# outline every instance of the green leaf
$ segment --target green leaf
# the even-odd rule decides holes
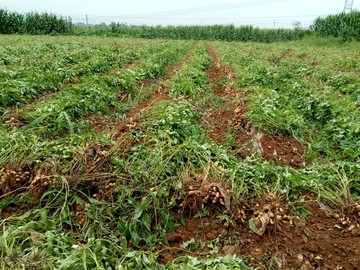
[[[27,125],[25,127],[23,130],[24,132],[27,131],[33,127],[38,125],[44,121],[44,119],[45,119],[51,114],[44,114],[39,117],[35,119]]]
[[[150,215],[146,214],[144,214],[142,220],[142,222],[149,232],[150,230],[151,232],[151,220]]]
[[[128,241],[127,241],[126,237],[122,237],[120,238],[121,244],[121,246],[123,250],[127,250],[128,245]]]
[[[186,226],[186,221],[182,216],[179,221],[181,225]]]
[[[345,148],[344,151],[345,154],[353,158],[356,158],[358,156],[360,156],[358,155],[360,154],[355,151],[349,148]]]
[[[310,214],[311,216],[311,212],[307,211],[305,208],[301,207],[294,207],[292,210],[293,214],[294,214],[302,218],[305,218],[309,216]]]
[[[135,220],[140,218],[144,211],[148,209],[151,199],[150,197],[145,197],[147,198],[143,199],[141,203],[136,206],[135,211],[133,218]]]
[[[134,228],[135,230],[134,226],[130,226],[133,228],[130,229],[131,241],[132,241],[134,245],[138,245],[138,244],[141,240],[141,238],[138,233],[137,231],[133,230]]]
[[[43,209],[40,213],[40,217],[42,222],[44,223],[42,224],[48,225],[49,221],[48,216],[48,211],[45,209]]]
[[[118,229],[120,233],[124,234],[126,237],[130,237],[130,234],[128,224],[125,220],[119,220],[117,226]]]
[[[251,218],[249,221],[249,227],[251,231],[257,234],[257,230],[258,231],[255,224],[254,218]]]

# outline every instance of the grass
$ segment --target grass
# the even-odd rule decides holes
[[[72,49],[71,53],[81,71],[105,62],[104,70],[89,69],[80,80],[69,85],[61,81],[57,93],[42,103],[35,101],[30,111],[23,113],[31,123],[23,128],[1,125],[0,158],[0,213],[2,217],[0,237],[0,269],[251,269],[246,261],[234,255],[219,256],[218,242],[202,243],[195,240],[184,243],[184,248],[194,256],[183,255],[166,264],[158,263],[168,244],[166,234],[185,222],[178,215],[184,213],[180,205],[186,196],[185,178],[199,176],[207,169],[210,178],[229,185],[233,193],[233,206],[243,198],[260,198],[270,192],[284,197],[292,205],[306,193],[314,193],[318,200],[334,207],[340,207],[359,200],[360,185],[358,111],[356,104],[358,78],[353,75],[358,63],[351,60],[360,54],[353,43],[344,46],[333,42],[305,40],[285,44],[281,43],[268,44],[228,42],[210,42],[219,53],[221,65],[231,66],[237,77],[236,84],[239,94],[233,99],[245,100],[248,112],[246,118],[257,128],[286,137],[296,137],[305,147],[308,164],[302,168],[282,167],[254,155],[240,161],[231,149],[235,142],[236,130],[227,130],[225,142],[219,145],[209,139],[202,120],[208,109],[221,110],[225,102],[213,93],[206,73],[212,63],[206,44],[199,42],[153,40],[149,46],[140,45],[136,54],[125,48],[116,49],[119,44],[117,39],[90,38],[102,48],[95,61],[87,58],[93,50],[75,37],[40,37],[49,44],[66,41]],[[116,118],[133,109],[141,101],[148,101],[160,85],[170,94],[170,98],[153,102],[140,113],[135,125],[115,139],[116,126],[98,133],[91,129],[82,129],[78,121],[90,113],[103,113]],[[15,52],[26,55],[24,64],[31,62],[30,50],[36,51],[46,59],[53,57],[63,58],[65,52],[54,53],[41,47],[33,37],[4,36],[7,41],[1,41],[9,59],[14,59],[11,66],[1,65],[0,80],[18,82],[28,77],[20,75],[9,78],[9,72],[26,72]],[[342,72],[330,82],[327,78],[339,66],[331,59],[336,55],[346,55],[341,65]],[[16,173],[30,171],[33,177],[23,182],[12,176],[12,169]],[[213,256],[195,256],[197,251],[207,245]],[[221,213],[216,219],[229,223],[233,222],[231,214]],[[175,74],[166,80],[167,69],[178,65]],[[204,204],[201,215],[208,215],[213,206]],[[127,96],[120,102],[114,98],[119,91]],[[225,87],[229,83],[225,77],[219,77],[219,84]],[[4,104],[4,112],[14,112],[14,108]],[[193,49],[193,56],[184,62],[185,56]],[[144,81],[153,79],[149,86],[141,87]],[[136,58],[134,65],[123,66]],[[123,39],[123,43],[130,44],[135,41]],[[248,95],[240,95],[245,88]],[[31,46],[26,45],[27,37]],[[16,49],[9,48],[15,43]]]

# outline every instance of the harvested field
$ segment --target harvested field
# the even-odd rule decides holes
[[[360,61],[358,43],[318,45],[310,40],[268,44],[232,42],[175,41],[109,38],[41,37],[35,39],[24,36],[2,36],[1,47],[8,64],[0,65],[0,213],[2,229],[0,236],[0,269],[355,269],[359,269],[360,235],[360,113],[358,104],[360,80],[344,59],[340,64],[331,60],[342,56]],[[30,50],[38,52],[33,57]]]

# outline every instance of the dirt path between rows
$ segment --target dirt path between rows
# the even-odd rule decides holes
[[[188,254],[194,256],[214,256],[236,254],[250,265],[260,269],[300,269],[304,270],[321,269],[359,269],[360,261],[360,204],[355,203],[340,210],[333,209],[327,205],[318,202],[316,197],[312,194],[304,194],[301,202],[294,203],[290,206],[285,197],[269,193],[262,197],[237,199],[231,203],[232,197],[230,188],[224,183],[208,178],[209,166],[201,175],[190,178],[184,180],[186,195],[183,200],[173,212],[181,225],[177,226],[174,231],[167,234],[168,246],[160,247],[163,264],[182,254]],[[208,209],[205,213],[203,209]]]
[[[226,213],[233,218],[230,222],[220,220],[219,216],[224,215],[224,210],[216,207],[208,216],[201,218],[185,218],[186,225],[177,227],[174,232],[169,233],[167,237],[170,247],[163,249],[162,255],[164,263],[184,253],[195,256],[202,256],[209,255],[213,256],[235,254],[244,259],[249,264],[260,269],[300,269],[304,270],[317,269],[355,269],[359,269],[360,263],[360,235],[359,222],[354,229],[342,225],[341,220],[336,218],[337,214],[331,214],[320,204],[312,200],[311,195],[309,195],[306,202],[297,205],[303,209],[309,212],[309,216],[303,219],[292,216],[289,208],[285,203],[281,206],[285,213],[282,220],[274,220],[271,225],[269,222],[263,235],[258,235],[250,229],[251,219],[257,220],[256,211],[247,208],[245,222],[235,218],[236,213]],[[356,213],[349,217],[354,220]],[[264,203],[261,208],[267,207]],[[194,243],[189,246],[189,241]]]
[[[303,158],[304,154],[304,149],[300,143],[293,138],[267,134],[264,130],[259,130],[253,126],[250,120],[246,118],[246,113],[247,109],[245,100],[248,93],[248,89],[235,89],[236,77],[231,68],[222,66],[219,62],[219,56],[215,49],[209,45],[209,52],[213,59],[212,65],[207,74],[209,80],[213,87],[213,93],[223,98],[225,110],[214,110],[207,113],[204,119],[203,123],[211,123],[211,125],[207,124],[209,132],[209,137],[219,144],[223,143],[230,131],[236,135],[232,149],[240,159],[244,159],[249,156],[256,154],[260,155],[265,160],[272,160],[278,165],[283,166],[287,165],[296,168],[302,167],[305,163]],[[222,77],[226,78],[228,82],[227,86],[220,85],[219,79]]]
[[[103,164],[107,164],[112,154],[120,148],[129,149],[134,141],[121,140],[120,137],[124,134],[139,127],[139,122],[141,113],[160,101],[170,99],[167,89],[167,84],[171,77],[179,71],[181,67],[191,60],[193,56],[193,51],[186,55],[183,61],[176,65],[167,67],[168,72],[163,81],[156,91],[144,98],[145,100],[136,105],[131,111],[127,113],[124,121],[119,123],[114,117],[115,109],[109,110],[109,115],[99,115],[93,114],[81,120],[88,121],[91,127],[98,132],[111,132],[113,138],[118,141],[116,145],[112,147],[101,143],[90,143],[85,145],[81,151],[74,152],[77,162],[76,164],[77,170],[72,172],[71,185],[76,187],[78,178],[88,181],[89,186],[94,186],[94,193],[105,199],[110,194],[109,183],[116,181],[111,172],[108,172],[109,168]],[[56,184],[57,178],[55,165],[45,161],[44,164],[36,165],[9,164],[5,165],[0,171],[0,199],[5,197],[10,194],[14,195],[23,192],[29,192],[37,198],[50,186]],[[144,89],[155,83],[158,79],[151,79],[139,82],[138,86]],[[99,178],[104,179],[101,181],[92,181]]]
[[[303,202],[290,205],[285,198],[269,193],[262,198],[245,198],[233,200],[230,188],[224,183],[209,179],[205,168],[205,172],[193,179],[184,180],[186,196],[173,212],[179,223],[175,230],[167,234],[168,245],[158,247],[161,253],[161,261],[165,263],[173,260],[180,255],[187,254],[194,256],[214,256],[236,254],[256,269],[360,269],[360,204],[353,204],[339,211],[319,202],[313,194],[303,194]],[[259,154],[266,160],[273,160],[279,165],[288,165],[298,168],[303,166],[303,148],[296,140],[276,135],[271,136],[262,131],[255,130],[245,115],[247,106],[242,96],[247,95],[246,90],[235,90],[235,76],[230,68],[220,66],[216,51],[210,46],[210,52],[214,60],[208,74],[209,81],[214,85],[213,92],[224,99],[224,110],[208,110],[202,123],[209,129],[209,137],[219,144],[223,142],[228,131],[232,129],[236,131],[236,143],[233,149],[241,160],[252,154]],[[221,75],[229,80],[228,86],[223,86],[218,82]],[[203,204],[209,212],[204,212]]]
[[[113,138],[119,138],[123,134],[135,129],[138,125],[140,118],[141,114],[146,111],[151,107],[160,102],[164,100],[169,100],[170,96],[167,87],[168,87],[168,83],[172,77],[180,71],[182,66],[186,65],[193,57],[193,51],[186,55],[185,59],[178,64],[174,67],[168,67],[168,71],[166,76],[163,81],[160,85],[155,92],[149,94],[146,98],[146,100],[140,102],[129,112],[126,115],[125,121],[122,122],[115,127],[114,131]],[[141,82],[141,87],[147,87],[156,81],[153,80]]]

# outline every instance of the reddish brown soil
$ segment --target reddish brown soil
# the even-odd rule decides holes
[[[102,132],[115,131],[112,137],[117,138],[131,130],[137,127],[141,113],[145,111],[155,103],[161,100],[171,99],[166,90],[166,82],[177,72],[181,65],[185,64],[193,57],[193,53],[189,53],[186,57],[183,62],[176,66],[175,67],[167,66],[167,75],[162,83],[155,92],[150,94],[145,101],[141,102],[134,108],[126,114],[126,120],[120,123],[118,123],[114,117],[94,114],[87,117],[81,120],[88,121],[90,125],[94,130],[98,132]],[[156,78],[151,79],[139,82],[138,85],[141,89],[146,88],[152,85],[157,82]],[[137,64],[138,61],[125,65],[125,68],[130,68]],[[115,111],[113,109],[109,111],[113,116]]]
[[[304,154],[304,150],[302,146],[299,142],[294,139],[290,138],[285,138],[279,135],[271,136],[267,135],[266,133],[262,133],[263,136],[261,137],[260,142],[263,148],[263,152],[262,157],[266,160],[275,160],[277,164],[282,166],[287,165],[297,168],[304,166],[303,156]]]
[[[175,257],[185,253],[195,256],[209,255],[212,249],[210,243],[217,247],[218,251],[212,256],[231,254],[236,254],[245,259],[247,263],[260,269],[359,269],[360,263],[360,229],[356,228],[351,231],[336,229],[335,225],[341,225],[338,219],[328,213],[320,207],[319,203],[312,200],[313,196],[308,196],[305,203],[297,204],[311,213],[308,217],[302,219],[296,218],[292,224],[281,222],[269,225],[262,236],[256,234],[249,229],[249,219],[254,216],[254,206],[246,209],[246,222],[221,222],[217,215],[223,214],[225,209],[214,205],[210,214],[202,218],[192,218],[185,215],[186,225],[180,225],[172,232],[167,234],[168,247],[163,248],[162,256],[164,262],[170,261]],[[191,250],[184,243],[192,239],[197,243],[196,250]],[[225,211],[227,215],[234,217],[237,213]],[[287,206],[283,205],[286,213],[291,214]]]
[[[92,129],[98,132],[109,132],[113,129],[116,124],[116,120],[115,118],[108,115],[103,115],[93,114],[83,119],[83,120],[87,121]],[[114,113],[114,111],[111,112]]]
[[[118,138],[122,135],[138,127],[139,120],[142,112],[146,111],[155,104],[161,101],[170,99],[167,89],[167,84],[171,77],[179,71],[181,67],[190,61],[193,56],[192,52],[187,55],[183,61],[174,67],[167,67],[168,72],[163,82],[156,91],[147,96],[146,100],[141,102],[126,115],[126,120],[117,125],[115,129],[115,133],[113,135],[114,138]],[[155,82],[154,80],[151,80],[140,83],[142,87],[147,87],[151,84]]]
[[[141,102],[132,110],[126,115],[126,121],[122,122],[115,128],[116,132],[113,136],[114,138],[118,138],[123,134],[135,129],[138,128],[139,121],[140,119],[141,113],[147,110],[152,106],[160,101],[170,99],[170,97],[167,93],[162,91],[162,87],[159,87],[157,91],[151,94],[146,101]]]
[[[259,131],[253,128],[251,122],[245,117],[246,107],[245,99],[248,92],[247,89],[238,90],[234,89],[235,81],[235,76],[230,67],[222,67],[219,62],[219,57],[217,53],[213,48],[209,46],[210,53],[213,58],[212,67],[208,70],[207,75],[209,80],[213,85],[213,92],[217,95],[223,98],[225,104],[223,107],[227,110],[215,110],[208,113],[203,120],[209,131],[209,137],[219,144],[223,143],[230,132],[235,135],[234,142],[232,149],[239,158],[243,159],[249,156],[256,154],[260,155],[264,159],[269,161],[272,160],[278,165],[283,166],[288,165],[298,169],[304,165],[303,154],[304,156],[304,149],[300,143],[293,138],[284,137],[279,135],[271,135],[267,134],[263,131]],[[228,86],[222,86],[219,82],[219,76],[227,78],[228,82]]]
[[[245,128],[246,122],[242,115],[245,109],[244,102],[239,102],[238,104],[228,103],[225,110],[216,110],[211,112],[206,115],[206,121],[213,124],[208,128],[210,138],[219,143],[223,142],[226,138],[226,133],[230,131],[237,131]]]

